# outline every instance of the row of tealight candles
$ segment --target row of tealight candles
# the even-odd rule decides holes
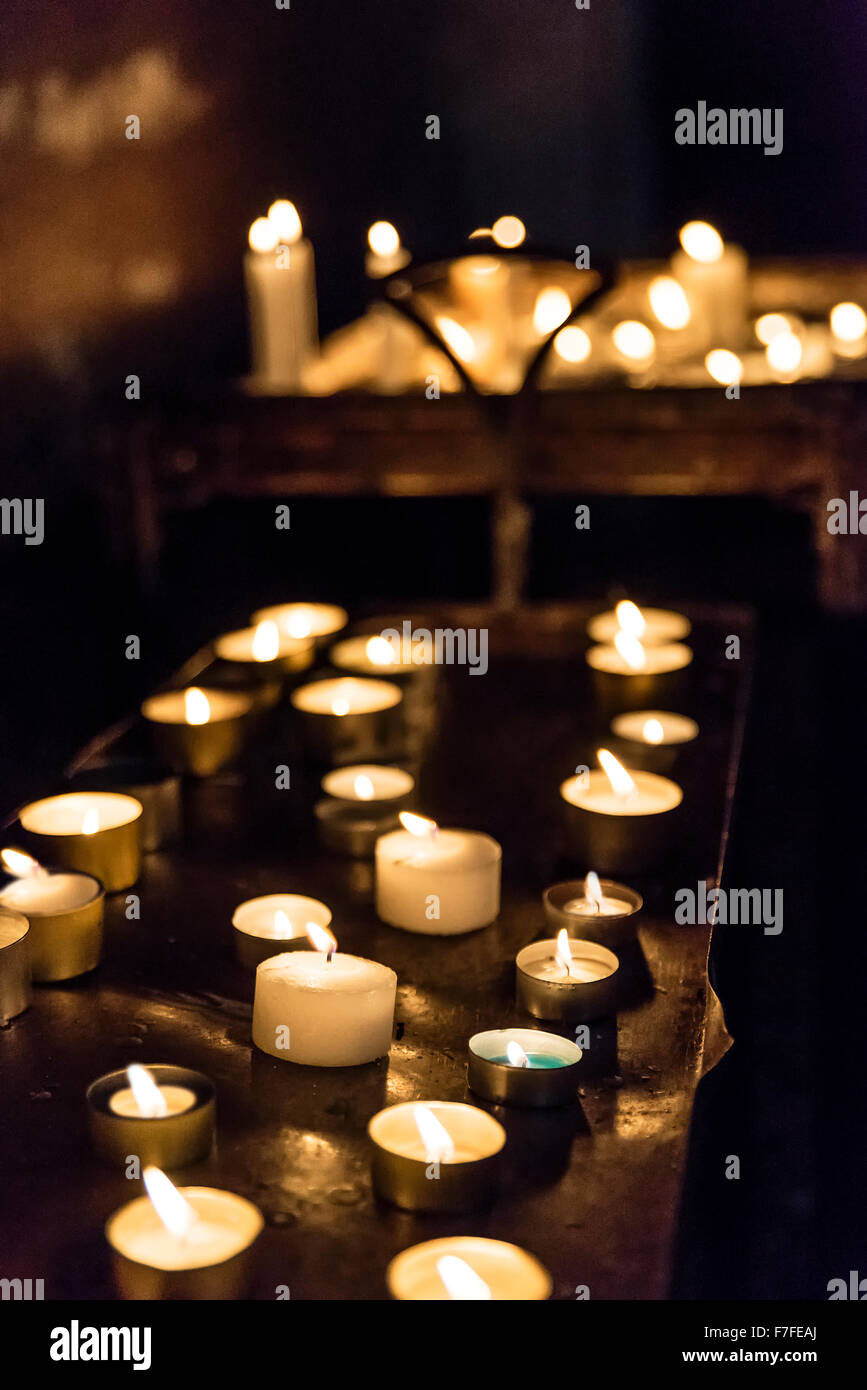
[[[91,1133],[96,1154],[118,1164],[135,1152],[145,1166],[146,1195],[128,1204],[107,1223],[119,1289],[125,1297],[233,1296],[249,1273],[248,1255],[263,1218],[247,1199],[205,1188],[177,1190],[162,1171],[198,1161],[210,1150],[214,1132],[214,1091],[207,1078],[183,1068],[160,1066],[103,1076],[87,1092]],[[142,802],[121,792],[81,793],[44,799],[21,810],[20,825],[64,869],[52,873],[20,850],[3,850],[3,864],[16,880],[0,893],[0,1002],[5,1018],[22,1010],[24,947],[32,949],[35,979],[46,982],[90,971],[100,958],[103,892],[128,888],[139,874]],[[239,957],[256,970],[252,1036],[260,1051],[300,1066],[356,1066],[387,1055],[393,1033],[397,978],[389,967],[339,952],[325,904],[289,893],[241,903],[233,917]],[[383,830],[414,789],[405,770],[373,763],[332,769],[322,780],[327,799],[350,815],[336,848],[375,855],[377,913],[392,927],[430,935],[456,935],[488,926],[499,913],[501,850],[496,841],[478,832],[448,829],[402,808],[399,828]],[[572,1024],[611,1015],[617,1008],[618,947],[633,937],[643,900],[634,890],[590,872],[585,881],[555,885],[544,894],[546,916],[558,935],[522,948],[516,959],[516,998],[536,1018]],[[473,1106],[433,1100],[390,1106],[369,1121],[374,1186],[381,1196],[403,1208],[447,1212],[469,1211],[491,1198],[506,1132],[491,1115]],[[653,683],[687,667],[692,653],[678,641],[690,631],[684,617],[624,603],[590,623],[592,671],[621,682],[613,731],[623,743],[653,754],[693,740],[698,728],[681,715],[633,708]],[[595,851],[599,868],[637,862],[652,863],[663,845],[658,829],[681,802],[680,788],[657,773],[625,768],[607,749],[600,749],[600,771],[564,782],[561,793],[579,856]],[[388,1271],[395,1297],[547,1298],[551,1281],[533,1257],[511,1245],[473,1240],[470,1264],[456,1250],[467,1242],[435,1241],[403,1253]],[[534,1029],[493,1029],[469,1039],[468,1078],[471,1089],[490,1102],[541,1107],[573,1102],[581,1049],[568,1038]],[[333,637],[347,621],[345,611],[322,605],[287,605],[258,614],[252,628],[218,639],[214,650],[224,660],[297,673],[313,660],[307,644]],[[176,733],[168,752],[180,771],[206,776],[231,755],[224,737],[210,758],[182,736],[238,717],[219,703],[225,691],[194,688],[153,697],[142,709],[157,734],[165,726]],[[348,690],[339,678],[296,688],[291,701],[308,716],[335,722],[399,703],[401,692],[381,706],[365,687],[387,684],[361,675]],[[379,669],[398,659],[375,637],[337,641],[331,661],[348,669]],[[377,813],[360,843],[351,815]],[[312,740],[317,750],[337,746],[326,737]]]

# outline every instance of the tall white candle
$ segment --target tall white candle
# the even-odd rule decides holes
[[[245,276],[247,288],[255,375],[266,389],[299,389],[305,366],[313,356],[317,346],[317,314],[313,249],[309,240],[303,238],[301,222],[292,203],[279,199],[269,210],[268,217],[256,219],[250,228],[249,239],[250,249],[245,257]]]
[[[742,345],[747,329],[748,287],[748,260],[742,248],[724,243],[716,229],[704,222],[689,222],[680,231],[681,248],[671,259],[672,274],[684,289],[695,319],[697,330],[703,329],[703,345],[736,348]]]
[[[390,925],[421,934],[452,935],[473,931],[494,921],[499,912],[502,849],[496,840],[482,833],[455,829],[439,830],[434,821],[404,812],[399,816],[405,828],[380,837],[376,844],[376,909],[380,918]]]

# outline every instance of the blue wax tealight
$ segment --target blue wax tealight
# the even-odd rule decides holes
[[[526,1028],[506,1028],[477,1033],[468,1040],[467,1085],[477,1094],[496,1103],[542,1108],[575,1103],[578,1085],[578,1067],[583,1053],[575,1042],[559,1035]]]
[[[527,1067],[534,1069],[557,1069],[570,1064],[568,1060],[541,1053],[527,1053]],[[494,1056],[488,1060],[495,1063],[512,1066],[514,1065],[507,1056]]]

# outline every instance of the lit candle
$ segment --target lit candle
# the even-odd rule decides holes
[[[232,918],[235,935],[236,952],[242,965],[254,970],[264,959],[298,949],[313,950],[307,931],[307,924],[311,922],[322,928],[329,928],[332,918],[331,910],[319,900],[296,894],[279,893],[266,895],[245,901],[236,908]]]
[[[102,885],[94,876],[80,873],[48,872],[34,859],[20,851],[5,849],[0,852],[3,868],[15,878],[0,890],[0,904],[25,914],[30,923],[29,946],[32,963],[32,978],[39,983],[49,983],[76,977],[95,968],[101,959],[103,936],[104,896]]]
[[[313,637],[293,637],[272,619],[265,619],[256,625],[221,635],[214,643],[215,654],[223,661],[242,665],[266,676],[273,672],[282,674],[305,669],[313,662]]]
[[[829,317],[833,350],[840,356],[848,358],[860,357],[867,353],[867,315],[859,304],[852,302],[840,302],[831,309]]]
[[[637,639],[645,647],[664,645],[678,641],[687,636],[691,629],[691,622],[682,614],[667,610],[649,607],[640,608],[630,600],[620,600],[614,609],[595,615],[587,622],[587,632],[594,643],[611,644],[619,631]]]
[[[555,931],[579,932],[581,939],[595,941],[616,950],[634,939],[644,899],[635,890],[608,879],[600,879],[594,871],[589,871],[584,880],[558,883],[547,888],[542,895],[546,920]]]
[[[411,259],[408,251],[402,247],[399,234],[394,225],[386,221],[377,221],[369,228],[367,237],[369,250],[366,257],[365,267],[367,276],[372,279],[381,279],[405,267]]]
[[[392,682],[358,677],[342,677],[315,681],[295,689],[290,698],[302,721],[305,748],[317,757],[335,762],[345,762],[380,753],[387,755],[400,740],[401,728],[398,708],[403,698],[403,691]]]
[[[578,1065],[582,1056],[582,1050],[572,1041],[549,1033],[525,1029],[508,1028],[478,1033],[469,1039],[467,1075],[469,1088],[488,1101],[537,1108],[567,1105],[574,1102],[578,1083]]]
[[[207,1187],[176,1188],[158,1167],[148,1166],[142,1172],[148,1195],[134,1199],[114,1213],[106,1225],[106,1238],[112,1249],[114,1276],[122,1299],[234,1299],[244,1295],[251,1272],[250,1250],[265,1225],[260,1211],[250,1201],[231,1193]]]
[[[123,794],[106,792],[76,792],[62,794],[30,803],[19,812],[19,821],[37,852],[37,859],[97,878],[107,892],[119,891],[132,885],[138,879],[141,863],[140,821],[143,809],[141,803],[134,798]]]
[[[250,229],[248,250],[244,263],[250,318],[254,376],[265,390],[298,390],[305,366],[314,355],[317,344],[317,313],[313,249],[309,240],[303,238],[301,222],[293,203],[279,199],[270,208],[267,218],[256,218]]]
[[[571,938],[563,928],[554,940],[537,941],[522,949],[516,957],[516,998],[519,1005],[535,1017],[572,1022],[587,1022],[616,1012],[619,960],[613,952],[599,943]]]
[[[651,366],[656,354],[656,342],[654,334],[646,324],[636,320],[625,320],[615,325],[610,335],[620,365],[633,372],[641,373]]]
[[[19,912],[0,907],[0,1024],[4,1025],[27,1009],[31,1001],[31,962],[28,919]]]
[[[88,1121],[92,1147],[98,1158],[117,1167],[125,1167],[130,1154],[136,1154],[142,1163],[173,1169],[202,1161],[211,1150],[215,1129],[215,1091],[211,1082],[201,1074],[186,1068],[159,1064],[144,1067],[135,1064],[122,1071],[113,1072],[92,1083],[87,1092]]]
[[[249,728],[250,715],[255,705],[252,694],[213,688],[189,687],[153,695],[142,703],[141,712],[150,727],[161,756],[177,771],[199,777],[211,776],[236,760],[243,748]]]
[[[336,951],[336,940],[328,930],[312,923],[306,928],[316,950],[274,956],[262,962],[257,968],[253,1012],[253,1041],[261,1050],[277,1058],[308,1066],[331,1067],[357,1066],[387,1055],[392,1037],[397,978],[393,970],[375,962]]]
[[[381,835],[398,827],[398,810],[408,802],[415,785],[414,778],[401,768],[369,764],[334,769],[323,778],[321,785],[327,796],[315,804],[314,810],[320,841],[326,848],[361,858],[372,856],[376,841]]]
[[[431,1101],[422,1103],[408,1102],[387,1107],[373,1116],[367,1127],[372,1146],[372,1177],[376,1193],[404,1210],[455,1212],[471,1210],[492,1200],[500,1156],[507,1136],[501,1125],[485,1111],[462,1103]]]
[[[275,621],[281,632],[297,639],[312,638],[316,644],[320,639],[329,638],[346,626],[349,616],[346,610],[336,605],[319,603],[296,602],[269,606],[255,612],[252,616],[252,622],[255,626],[264,621]]]
[[[550,1274],[533,1256],[513,1244],[481,1237],[459,1236],[432,1240],[406,1249],[391,1261],[387,1270],[387,1284],[393,1299],[401,1301],[461,1301],[487,1299],[494,1301],[545,1301],[550,1297],[553,1285]]]
[[[598,749],[597,754],[601,767],[563,781],[560,790],[566,815],[566,824],[572,850],[583,863],[590,863],[607,872],[655,867],[672,843],[679,826],[679,817],[675,815],[683,801],[682,789],[673,781],[653,773],[627,771],[607,749]]]
[[[347,638],[335,644],[330,650],[329,659],[335,667],[365,675],[386,675],[389,679],[417,675],[421,670],[431,669],[433,665],[430,645],[419,643],[415,649],[420,660],[413,660],[413,647],[411,642],[393,642],[380,635],[374,634]]]
[[[399,813],[403,829],[384,835],[376,841],[376,912],[387,924],[420,934],[453,935],[474,931],[493,922],[499,913],[502,850],[499,843],[484,833],[452,829],[440,830],[435,821],[406,812]]]
[[[699,732],[699,725],[689,717],[663,710],[644,709],[620,713],[611,722],[611,729],[616,741],[616,752],[621,753],[630,767],[665,774],[674,767],[682,750],[695,741]]]
[[[69,777],[70,790],[86,789],[116,791],[133,797],[142,804],[143,812],[140,823],[141,844],[144,852],[152,852],[175,839],[179,833],[182,817],[180,780],[169,766],[147,757],[111,757],[94,764],[88,760],[86,766]]]
[[[599,710],[610,718],[616,713],[654,703],[662,705],[675,704],[685,683],[687,669],[693,660],[692,650],[681,642],[668,642],[648,647],[640,639],[623,630],[617,630],[611,644],[600,643],[589,648],[584,657],[593,674],[594,696]]]
[[[679,236],[682,248],[673,255],[671,263],[672,273],[684,290],[698,327],[702,330],[703,345],[708,346],[715,343],[728,348],[740,347],[746,334],[748,294],[748,262],[744,251],[738,246],[726,244],[716,229],[706,222],[692,221],[682,227]]]

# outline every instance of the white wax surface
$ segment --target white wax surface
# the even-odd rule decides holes
[[[25,921],[20,922],[9,918],[4,915],[0,915],[0,949],[15,943],[27,934],[29,924]]]
[[[196,1101],[196,1094],[188,1088],[174,1085],[159,1085],[158,1089],[167,1105],[167,1116],[148,1116],[141,1113],[132,1088],[123,1088],[114,1093],[109,1100],[109,1107],[111,1111],[120,1116],[157,1120],[186,1112],[193,1107]]]
[[[161,693],[148,697],[141,706],[143,716],[151,722],[182,725],[187,724],[185,690],[177,690]],[[239,718],[248,713],[252,707],[252,697],[241,692],[226,691],[211,687],[196,687],[202,690],[208,701],[210,712],[208,723]],[[205,727],[198,724],[189,727]]]
[[[344,677],[313,682],[294,690],[290,700],[297,709],[307,712],[341,717],[334,708],[334,701],[345,702],[349,707],[342,712],[348,714],[368,713],[388,709],[398,704],[402,699],[401,689],[388,681],[350,677]]]
[[[587,916],[613,916],[627,914],[633,910],[632,905],[624,900],[603,896],[600,904],[596,900],[583,897],[570,900],[563,905],[562,911]]]
[[[368,1125],[368,1133],[375,1144],[389,1152],[422,1162],[430,1161],[416,1118],[418,1103],[430,1111],[447,1132],[454,1145],[454,1154],[441,1157],[441,1162],[450,1164],[475,1161],[499,1153],[506,1141],[505,1131],[498,1121],[481,1109],[464,1103],[431,1101],[407,1102],[387,1107],[373,1116]]]
[[[348,621],[348,613],[342,608],[335,605],[297,602],[266,607],[253,613],[251,621],[255,625],[267,620],[276,622],[280,630],[297,637],[317,637],[331,634],[345,627]]]
[[[472,831],[444,829],[434,836],[416,836],[403,829],[379,837],[376,843],[376,909],[381,919],[389,924],[422,934],[449,935],[472,931],[493,921],[499,913],[502,851],[500,845],[487,835]]]
[[[260,1049],[280,1059],[311,1066],[351,1066],[369,1062],[388,1053],[392,1037],[397,978],[394,971],[384,965],[336,951],[329,960],[324,952],[295,951],[269,958],[257,967],[253,1013],[253,1041]]]
[[[480,1237],[461,1236],[437,1239],[420,1244],[403,1251],[390,1263],[387,1273],[388,1288],[395,1299],[405,1301],[452,1301],[438,1270],[438,1261],[449,1255],[462,1259],[488,1287],[493,1301],[545,1301],[551,1294],[552,1282],[547,1270],[529,1253],[512,1244]]]
[[[663,644],[677,641],[687,636],[691,629],[691,623],[685,616],[676,612],[662,609],[641,607],[640,611],[645,621],[646,627],[644,634],[638,639],[647,646]],[[615,610],[609,610],[592,617],[587,624],[587,633],[595,643],[611,644],[617,632],[621,630]]]
[[[125,825],[139,818],[143,810],[140,802],[125,794],[106,792],[81,792],[63,794],[36,801],[23,808],[18,819],[27,832],[49,835],[81,835],[85,817],[94,809],[98,816],[98,829],[95,833]]]
[[[243,259],[249,309],[255,374],[266,382],[284,387],[297,386],[301,381],[305,365],[313,358],[317,345],[317,309],[313,247],[309,240],[302,237],[288,245],[283,244],[268,252],[249,251]]]
[[[422,663],[401,660],[400,655],[393,649],[400,644],[388,642],[388,649],[396,659],[386,662],[378,662],[371,659],[366,649],[374,633],[343,639],[330,649],[329,657],[333,665],[339,668],[387,677],[394,674],[406,675],[417,671]]]
[[[555,981],[559,983],[590,983],[607,978],[615,972],[618,964],[596,953],[591,943],[569,937],[569,945],[572,963],[568,976],[564,965],[557,956],[558,943],[556,938],[533,943],[518,953],[517,964],[524,973],[539,979]]]
[[[748,260],[741,246],[727,244],[718,260],[711,262],[700,262],[687,255],[683,249],[678,249],[670,260],[672,273],[685,291],[697,326],[704,330],[707,340],[718,346],[737,346],[746,329],[748,298]]]
[[[662,645],[644,646],[645,662],[638,670],[630,666],[615,646],[601,644],[589,648],[586,654],[586,661],[591,668],[606,673],[629,676],[664,674],[685,668],[692,662],[693,654],[690,648],[680,643],[669,643]]]
[[[14,880],[0,891],[0,904],[17,909],[32,917],[53,915],[78,908],[95,899],[99,890],[96,880],[88,875],[72,873],[53,873],[45,876],[35,875]]]
[[[560,793],[564,800],[572,805],[601,814],[626,817],[658,814],[675,809],[683,799],[682,789],[670,779],[652,773],[630,770],[629,774],[636,786],[636,793],[625,795],[614,792],[606,773],[600,769],[594,769],[583,778],[575,777],[568,779],[561,784]],[[581,785],[585,779],[587,786]]]
[[[407,772],[399,768],[372,764],[360,764],[332,770],[322,778],[321,787],[326,794],[339,799],[356,802],[360,807],[367,803],[397,799],[408,795],[415,786],[414,778]],[[373,797],[361,797],[356,790],[356,780],[365,776],[373,786]]]
[[[694,740],[699,732],[699,725],[688,717],[665,711],[645,710],[620,714],[612,720],[611,729],[619,738],[639,742],[651,747],[682,744]],[[655,720],[662,726],[663,736],[658,742],[645,738],[644,727],[649,720]]]
[[[267,667],[270,661],[302,654],[312,648],[312,638],[294,638],[278,629],[279,639],[279,647],[276,657],[263,661],[257,660],[253,648],[257,627],[251,627],[224,634],[217,638],[214,644],[214,650],[221,659],[228,661],[250,663]]]
[[[178,1189],[200,1219],[186,1237],[177,1237],[164,1226],[148,1196],[137,1198],[115,1212],[106,1225],[106,1236],[113,1248],[135,1262],[163,1270],[197,1269],[222,1263],[246,1249],[260,1233],[263,1223],[262,1215],[253,1204],[234,1194],[215,1189],[190,1187]]]
[[[327,928],[332,920],[331,910],[322,902],[305,896],[292,894],[271,894],[252,899],[240,904],[233,914],[232,923],[236,929],[248,935],[271,940],[289,939],[306,936],[306,924],[311,923]],[[289,931],[282,930],[277,920],[277,912],[282,912],[289,921]]]

